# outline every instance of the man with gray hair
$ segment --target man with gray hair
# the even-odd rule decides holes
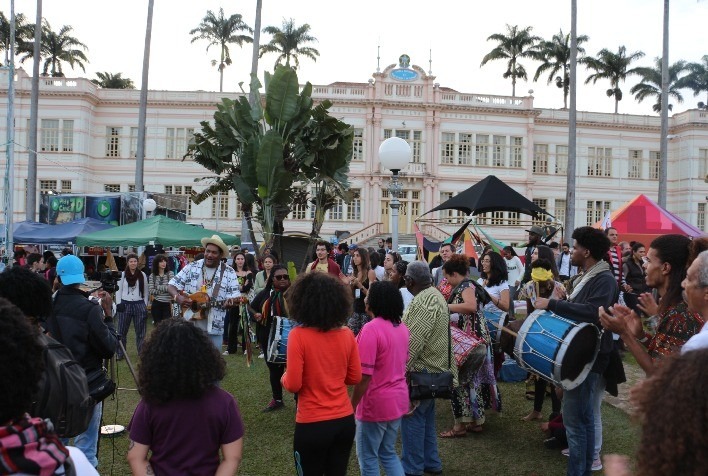
[[[406,367],[407,372],[414,371],[425,371],[435,373],[449,370],[456,376],[457,366],[450,362],[449,315],[447,304],[441,293],[432,284],[432,278],[427,264],[421,261],[416,261],[409,264],[404,277],[406,286],[414,297],[404,314],[403,321],[410,330],[409,355]],[[442,474],[442,464],[438,452],[435,422],[435,399],[414,402],[414,410],[402,422],[402,463],[404,471],[407,475],[421,475],[425,473]]]
[[[708,250],[700,253],[696,259],[691,264],[687,271],[686,278],[682,281],[683,295],[683,299],[688,305],[689,310],[696,313],[703,319],[704,323],[708,317]],[[685,343],[681,349],[682,353],[690,351],[708,348],[708,326],[704,324],[699,332],[693,336]]]

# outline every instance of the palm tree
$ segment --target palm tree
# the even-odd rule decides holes
[[[220,8],[218,17],[209,9],[197,28],[192,29],[189,33],[193,36],[191,43],[203,39],[209,41],[207,48],[207,52],[210,47],[215,45],[220,47],[220,61],[212,60],[212,65],[216,67],[217,63],[220,76],[220,92],[223,92],[223,75],[225,67],[232,64],[229,48],[229,44],[235,44],[242,48],[244,43],[252,43],[253,40],[251,36],[238,34],[238,32],[245,31],[253,34],[252,28],[242,21],[242,16],[237,13],[225,18],[223,8]]]
[[[637,68],[628,69],[631,63],[645,55],[640,51],[627,55],[626,46],[620,46],[616,54],[605,48],[598,52],[597,58],[587,57],[584,61],[588,69],[596,71],[586,79],[585,84],[592,82],[594,84],[600,79],[608,79],[612,87],[606,91],[607,97],[614,97],[615,101],[615,108],[614,112],[618,113],[618,104],[623,96],[622,91],[619,87],[620,83],[625,81],[627,76],[633,74],[637,74]]]
[[[494,60],[507,60],[507,69],[503,75],[504,79],[512,77],[512,96],[515,97],[515,91],[517,78],[527,80],[527,74],[525,68],[517,61],[521,58],[533,57],[537,42],[541,40],[539,37],[531,35],[532,26],[521,29],[517,25],[511,26],[507,24],[507,35],[500,33],[494,34],[488,37],[487,41],[493,40],[499,43],[494,49],[484,56],[480,66],[484,66],[488,62]]]
[[[133,81],[129,78],[123,78],[121,73],[117,73],[115,74],[107,72],[102,73],[97,71],[96,75],[99,79],[93,79],[90,81],[102,88],[107,89],[135,89]]]
[[[46,76],[51,73],[51,77],[63,77],[62,63],[67,62],[73,70],[76,64],[85,72],[84,62],[89,62],[84,52],[88,50],[87,46],[74,37],[69,35],[74,29],[68,25],[63,26],[58,32],[53,31],[47,20],[45,19],[42,26],[42,38],[40,46],[40,55],[44,60],[42,76]],[[25,54],[20,61],[23,62],[34,55],[32,48],[34,43],[33,41],[26,46]]]
[[[26,48],[25,43],[31,41],[33,33],[33,26],[27,23],[24,15],[20,13],[15,15],[15,32],[16,54],[25,49]],[[9,65],[10,41],[10,19],[6,18],[3,12],[0,11],[0,50],[4,51],[4,64],[5,66]]]
[[[642,81],[631,88],[630,93],[634,95],[636,100],[640,102],[649,97],[656,97],[656,103],[652,106],[653,112],[660,112],[662,107],[661,102],[661,82],[662,84],[661,68],[662,58],[655,58],[656,63],[655,67],[650,67],[636,68],[636,73],[642,77]],[[679,75],[686,70],[686,61],[679,61],[669,66],[669,80],[668,95],[673,98],[679,103],[683,103],[683,98],[679,90],[681,88]],[[672,105],[668,104],[668,111],[672,110]]]
[[[691,89],[696,97],[697,96],[702,93],[708,93],[708,55],[704,55],[702,58],[700,63],[689,63],[685,66],[689,73],[678,81],[678,87]],[[698,103],[698,107],[702,109],[708,109],[708,96],[706,103],[700,102]]]
[[[289,66],[292,58],[295,70],[299,67],[299,56],[301,55],[316,61],[320,54],[318,50],[312,47],[300,45],[310,42],[317,42],[316,38],[309,34],[311,28],[309,24],[303,24],[297,28],[292,18],[288,20],[283,19],[282,25],[282,29],[274,26],[264,27],[263,32],[272,35],[270,42],[260,47],[259,59],[266,53],[276,53],[279,55],[275,63],[275,67],[281,64],[285,61],[285,66]]]
[[[540,42],[533,54],[534,58],[542,63],[537,69],[532,81],[536,82],[542,74],[548,73],[547,85],[555,81],[556,87],[563,89],[563,96],[564,104],[563,109],[567,109],[567,102],[569,90],[570,76],[570,34],[563,34],[562,28],[557,35],[556,33],[549,42],[545,40]],[[577,37],[577,41],[578,45],[588,41],[588,35],[582,35]],[[582,47],[578,46],[577,50],[580,55],[586,53]],[[584,61],[581,57],[577,62],[581,63]],[[562,76],[558,74],[562,71]]]

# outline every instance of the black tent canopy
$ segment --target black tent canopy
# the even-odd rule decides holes
[[[469,188],[430,210],[423,215],[442,210],[459,210],[468,215],[477,215],[488,212],[497,211],[506,211],[517,212],[535,217],[543,214],[553,216],[544,210],[500,180],[496,176],[490,175]]]

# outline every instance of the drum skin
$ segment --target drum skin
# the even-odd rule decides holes
[[[519,331],[514,351],[517,360],[521,367],[535,373],[566,390],[570,390],[581,384],[587,376],[599,351],[600,337],[596,326],[589,323],[578,323],[546,310],[537,310],[526,318]]]
[[[268,362],[280,364],[285,364],[287,357],[287,345],[289,333],[295,325],[294,321],[285,317],[275,316],[269,337],[267,349],[267,358]]]

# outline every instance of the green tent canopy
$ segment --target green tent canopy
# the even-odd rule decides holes
[[[163,245],[164,247],[201,246],[201,239],[218,234],[227,245],[240,244],[240,239],[234,236],[177,221],[161,215],[158,215],[147,219],[129,224],[101,231],[78,236],[76,240],[77,246],[102,246],[106,247],[125,246],[145,246],[152,242]]]

